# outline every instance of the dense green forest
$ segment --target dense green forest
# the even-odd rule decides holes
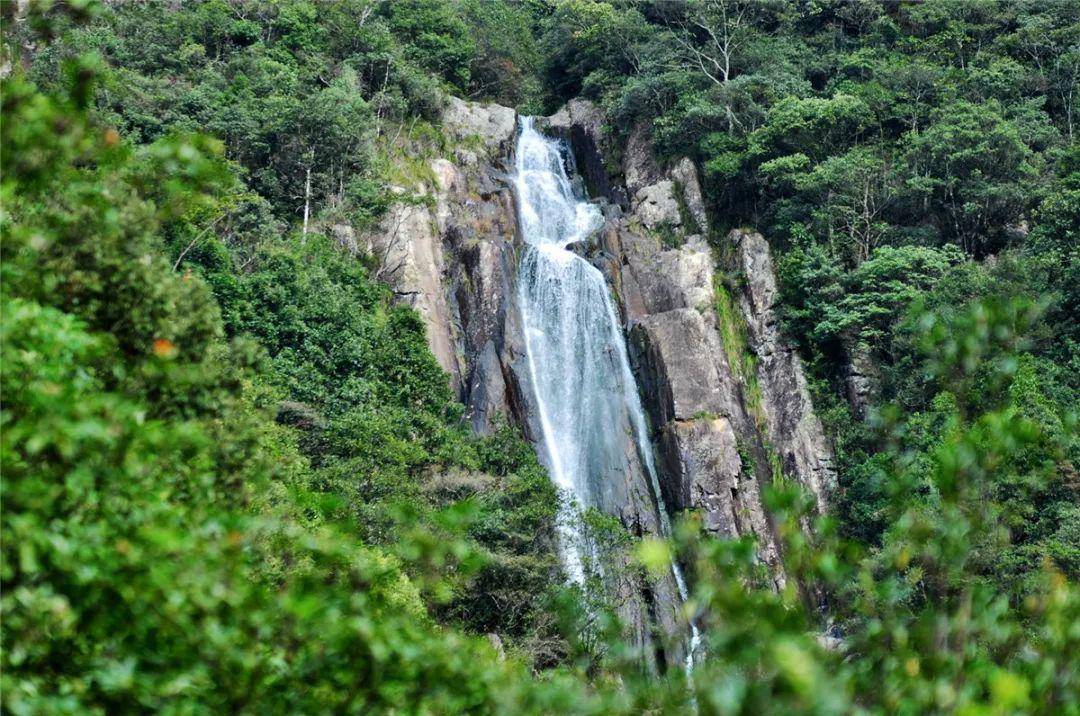
[[[3,711],[15,714],[73,713],[1046,713],[1080,714],[1080,331],[1080,6],[1069,0],[853,0],[632,2],[583,0],[225,1],[4,3],[0,203],[2,331],[2,675]],[[688,608],[703,630],[706,657],[692,675],[646,670],[607,609],[565,582],[554,548],[557,495],[532,447],[513,426],[476,437],[425,340],[424,325],[379,279],[374,258],[344,249],[332,227],[371,230],[385,213],[416,146],[442,147],[439,114],[450,95],[545,115],[576,96],[598,103],[615,146],[644,125],[662,158],[691,157],[701,171],[718,253],[728,228],[753,225],[771,241],[780,275],[784,329],[807,363],[815,404],[835,445],[840,486],[833,514],[817,519],[814,540],[798,528],[812,511],[805,495],[780,481],[767,497],[792,581],[779,593],[764,586],[752,541],[704,539],[690,515],[670,543],[646,541],[635,549],[640,569],[664,570],[674,552],[694,575]],[[852,363],[872,374],[865,412],[848,401]]]

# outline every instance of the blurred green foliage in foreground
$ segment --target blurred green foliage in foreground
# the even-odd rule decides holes
[[[688,567],[694,588],[684,616],[701,626],[706,641],[690,685],[682,673],[649,674],[608,613],[583,607],[583,595],[563,588],[551,551],[555,495],[529,447],[508,430],[484,440],[467,435],[415,314],[396,306],[363,265],[316,234],[281,239],[265,204],[215,138],[172,130],[151,142],[131,144],[93,110],[94,83],[108,73],[92,53],[58,61],[59,77],[42,90],[18,66],[3,80],[0,197],[2,368],[0,563],[3,709],[13,714],[92,713],[683,713],[1080,714],[1080,594],[1065,573],[1077,573],[1077,514],[1054,521],[1056,531],[1039,539],[1039,563],[1015,570],[1004,559],[1032,560],[1011,547],[1030,494],[1066,490],[1076,419],[1047,408],[1035,363],[1024,351],[1041,306],[1007,298],[913,311],[903,333],[934,396],[932,412],[880,411],[885,446],[874,458],[879,537],[872,548],[821,519],[812,541],[799,526],[810,510],[804,495],[779,483],[768,502],[785,544],[786,589],[768,589],[751,541],[706,541],[688,519],[672,542],[631,545],[643,569],[665,570],[673,551]],[[399,57],[441,58],[451,83],[468,83],[457,59],[466,49],[424,30],[450,22],[438,3],[396,3],[386,25],[420,39]],[[223,215],[261,227],[267,235],[246,245],[201,230]],[[299,39],[316,6],[285,3],[278,19]],[[197,252],[196,273],[179,266],[188,245]],[[506,638],[505,654],[480,635],[491,631]],[[994,578],[997,567],[1025,582]],[[237,38],[252,28],[229,24]]]

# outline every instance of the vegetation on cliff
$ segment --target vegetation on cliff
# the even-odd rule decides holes
[[[16,4],[4,4],[3,120],[0,127],[2,267],[2,698],[10,713],[244,712],[469,713],[749,713],[1077,713],[1080,708],[1080,515],[1077,479],[1077,275],[1080,19],[1073,3],[941,2],[487,2],[481,1],[206,2],[35,5],[15,23]],[[673,548],[693,574],[692,612],[707,640],[690,690],[682,673],[648,674],[607,613],[564,589],[552,547],[556,495],[530,447],[510,428],[483,439],[470,434],[414,313],[402,307],[335,227],[368,228],[391,203],[391,161],[403,135],[434,130],[445,93],[510,102],[531,112],[583,94],[603,103],[615,137],[644,123],[662,155],[693,157],[703,169],[713,215],[762,227],[778,252],[788,330],[811,365],[819,407],[837,442],[842,492],[837,520],[820,520],[813,544],[801,531],[806,497],[780,484],[769,495],[792,581],[780,594],[765,587],[751,542],[703,540],[689,518],[672,545],[647,542],[638,551],[644,568],[666,569]],[[875,368],[865,422],[845,400],[856,355]],[[824,615],[806,595],[827,595]]]
[[[845,534],[876,545],[890,525],[886,463],[890,447],[925,463],[952,426],[964,426],[1007,396],[1017,413],[1034,421],[1061,451],[1037,449],[1019,463],[995,471],[989,486],[1012,533],[1012,545],[994,553],[984,567],[1021,595],[1046,558],[1077,579],[1075,418],[1078,404],[1077,266],[1080,172],[1077,118],[1080,111],[1080,9],[1071,2],[944,1],[924,3],[834,2],[799,3],[727,0],[675,3],[614,3],[567,0],[543,17],[541,39],[551,106],[581,95],[603,104],[615,135],[644,130],[661,156],[694,158],[701,168],[721,244],[729,226],[753,225],[768,237],[778,258],[786,326],[813,370],[817,403],[837,443],[841,485],[840,516]],[[921,368],[921,312],[931,312],[952,323],[976,302],[1004,302],[1013,297],[1027,297],[1042,305],[1006,384],[972,376],[959,395]],[[886,412],[865,409],[890,405],[904,417],[902,436],[889,431]],[[1054,465],[1045,481],[1033,476],[1048,463]],[[934,492],[926,478],[917,492]],[[869,395],[847,401],[858,389]]]

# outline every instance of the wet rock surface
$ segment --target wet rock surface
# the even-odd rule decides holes
[[[657,499],[671,511],[698,510],[707,531],[722,536],[756,535],[761,559],[771,566],[777,587],[785,584],[776,539],[760,498],[772,477],[773,454],[788,475],[807,486],[825,507],[834,479],[828,442],[813,411],[799,358],[783,340],[775,312],[776,284],[766,241],[754,232],[733,232],[727,239],[735,265],[726,267],[745,277],[736,298],[749,350],[757,360],[754,377],[732,368],[715,304],[720,252],[706,240],[710,227],[695,166],[686,158],[664,168],[653,159],[647,128],[635,127],[620,156],[604,127],[602,111],[587,101],[574,101],[537,125],[567,141],[591,196],[603,197],[604,228],[570,248],[601,270],[614,294],[626,334],[631,361],[649,418],[659,471],[660,496],[645,479],[640,456],[632,449],[604,480],[594,502],[636,535],[660,534]],[[416,308],[427,326],[429,346],[450,377],[474,430],[488,434],[504,421],[517,425],[534,441],[540,434],[531,396],[516,282],[520,245],[512,179],[513,148],[518,122],[512,109],[450,100],[442,127],[458,146],[451,155],[429,161],[433,183],[406,190],[367,244],[400,300]],[[620,614],[654,668],[681,663],[679,596],[673,579],[654,580],[627,573],[611,586]]]
[[[612,212],[589,255],[605,257],[604,271],[616,295],[630,341],[631,356],[651,421],[660,462],[662,496],[671,511],[698,510],[708,531],[729,536],[752,534],[758,537],[762,559],[773,565],[777,586],[784,584],[775,537],[761,501],[761,491],[772,480],[772,465],[777,460],[786,474],[811,490],[823,510],[835,481],[830,447],[812,407],[799,358],[783,339],[775,313],[776,281],[766,241],[754,232],[734,232],[725,239],[735,251],[714,250],[704,238],[710,228],[696,167],[683,157],[665,169],[653,158],[647,128],[639,125],[630,132],[622,158],[622,181],[631,200],[625,212]],[[744,279],[736,302],[747,345],[755,375],[742,375],[749,368],[732,369],[728,354],[741,346],[725,346],[715,305],[717,268],[724,254],[734,256],[734,263],[723,267]],[[556,115],[561,125],[571,124],[569,138],[574,141],[573,118],[585,115],[579,109]],[[579,131],[595,135],[591,124]],[[575,148],[576,154],[589,150],[587,145]]]
[[[617,173],[611,171],[609,165],[616,152],[613,142],[604,130],[605,118],[601,108],[588,100],[572,99],[551,117],[538,118],[537,127],[545,132],[568,141],[579,173],[583,177],[589,196],[607,199],[615,204],[626,204],[626,196]]]

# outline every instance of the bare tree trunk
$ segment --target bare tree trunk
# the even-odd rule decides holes
[[[308,232],[310,212],[311,184],[311,175],[313,160],[313,149],[309,156],[309,160],[306,170],[304,202],[303,224],[302,233],[302,243],[305,239]]]

